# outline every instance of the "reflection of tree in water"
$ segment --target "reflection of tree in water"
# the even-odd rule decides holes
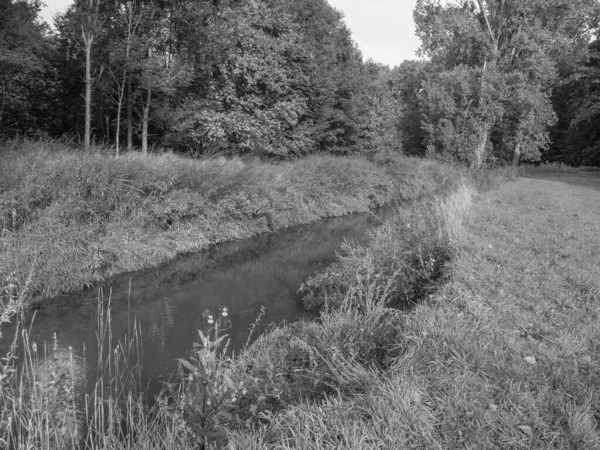
[[[166,348],[167,331],[176,325],[176,321],[172,304],[168,299],[164,298],[160,302],[160,309],[162,310],[162,314],[157,311],[153,311],[153,313],[150,317],[150,324],[147,333],[152,340],[152,345],[157,345],[162,349]]]

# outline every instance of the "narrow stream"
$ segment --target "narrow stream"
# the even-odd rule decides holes
[[[269,324],[301,320],[307,316],[297,292],[302,282],[334,261],[336,252],[345,240],[353,240],[360,243],[366,242],[369,230],[378,225],[391,211],[390,207],[379,210],[376,214],[358,214],[332,219],[264,235],[248,240],[217,245],[201,253],[188,255],[157,269],[141,271],[116,277],[99,288],[58,298],[53,306],[37,311],[31,329],[31,339],[40,348],[52,348],[53,336],[56,332],[59,352],[67,355],[71,346],[89,387],[95,383],[97,375],[97,320],[98,298],[100,288],[105,300],[110,296],[112,319],[111,327],[113,342],[125,341],[134,318],[140,322],[142,340],[142,385],[147,386],[150,397],[158,392],[161,379],[167,378],[177,367],[176,358],[184,358],[198,339],[198,329],[204,328],[203,312],[208,309],[215,313],[219,307],[227,307],[231,324],[227,332],[231,339],[231,350],[239,350],[248,339],[248,330],[264,305],[267,311],[256,333],[262,332]],[[4,353],[12,332],[6,328],[0,347]]]

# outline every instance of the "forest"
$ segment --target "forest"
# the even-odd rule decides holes
[[[599,79],[598,3],[594,0],[460,1],[446,3],[419,0],[413,15],[421,42],[420,59],[401,61],[393,68],[363,59],[340,13],[323,0],[158,0],[79,0],[55,19],[55,29],[37,19],[41,1],[2,0],[0,7],[0,136],[6,139],[18,136],[58,138],[88,150],[91,144],[100,144],[118,154],[123,151],[165,149],[188,155],[251,155],[282,159],[317,153],[348,154],[386,150],[421,156],[428,155],[477,166],[545,160],[578,165],[597,165],[600,161],[596,126],[600,114]]]

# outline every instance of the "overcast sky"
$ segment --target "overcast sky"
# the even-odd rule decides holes
[[[346,23],[361,51],[365,60],[370,59],[392,66],[399,65],[404,59],[417,59],[415,52],[419,46],[419,42],[414,33],[414,27],[412,13],[417,0],[373,0],[369,2],[362,0],[329,0],[329,3],[344,14]],[[47,5],[41,14],[49,23],[53,15],[64,10],[73,0],[44,0]]]
[[[65,10],[70,4],[74,3],[73,0],[43,0],[43,2],[46,6],[42,8],[41,15],[42,17],[47,23],[52,24],[52,19],[54,15]]]
[[[421,43],[415,35],[412,11],[415,6],[416,0],[373,0],[369,2],[362,0],[328,0],[330,4],[340,11],[344,13],[346,23],[352,32],[352,36],[363,54],[365,60],[369,59],[386,64],[392,67],[398,65],[405,59],[417,59],[415,52]]]

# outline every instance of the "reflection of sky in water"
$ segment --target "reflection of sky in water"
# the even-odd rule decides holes
[[[364,243],[368,229],[380,222],[368,213],[324,221],[311,225],[265,235],[249,240],[219,245],[201,253],[187,256],[160,268],[117,277],[103,288],[105,298],[111,293],[113,343],[126,341],[126,336],[130,335],[133,319],[137,319],[141,325],[143,348],[143,383],[167,376],[176,368],[176,359],[183,357],[191,350],[193,342],[198,341],[198,329],[204,329],[203,312],[208,309],[216,314],[219,306],[227,306],[232,326],[226,331],[230,336],[232,350],[238,349],[246,342],[249,328],[264,305],[267,311],[258,331],[264,330],[270,323],[298,320],[305,315],[297,291],[301,284],[309,275],[318,272],[333,261],[335,252],[346,238]],[[52,340],[52,334],[56,331],[60,346],[72,346],[74,350],[81,353],[84,345],[88,377],[94,377],[97,358],[97,290],[65,296],[59,305],[37,312],[31,338],[39,343]],[[7,328],[1,347],[8,343],[4,342],[11,332]]]

